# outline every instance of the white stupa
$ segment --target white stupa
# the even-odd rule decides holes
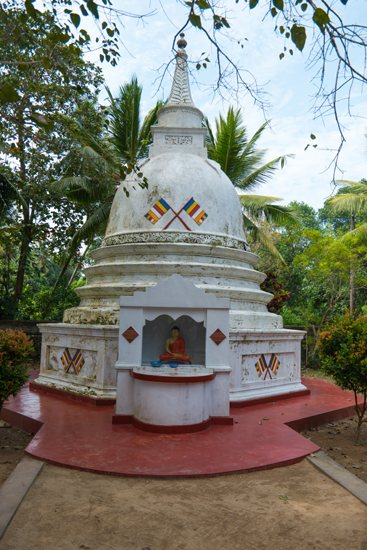
[[[153,142],[148,158],[138,167],[148,182],[148,189],[140,188],[136,174],[131,175],[116,192],[106,233],[101,247],[91,254],[96,265],[84,269],[89,284],[76,290],[81,299],[80,306],[64,311],[64,323],[40,326],[44,336],[44,345],[40,383],[90,391],[102,396],[113,396],[115,391],[113,366],[116,354],[120,296],[128,296],[153,286],[173,274],[179,274],[205,291],[230,300],[230,332],[232,365],[231,400],[240,402],[253,397],[287,393],[304,389],[300,382],[300,341],[304,333],[282,330],[282,318],[267,311],[267,304],[273,296],[259,288],[266,275],[255,269],[259,258],[250,252],[243,226],[242,210],[238,195],[232,183],[216,162],[208,159],[205,145],[206,129],[202,127],[203,113],[194,105],[190,91],[185,38],[181,35],[171,93],[168,102],[158,113],[158,125],[152,127]],[[64,348],[71,348],[70,355],[80,349],[85,361],[78,374],[66,372],[60,360]],[[265,380],[255,365],[262,354],[266,365],[275,351],[279,362],[277,372],[271,371]],[[88,342],[99,343],[99,349],[88,350]],[[123,187],[129,188],[129,198],[125,193]],[[56,334],[59,342],[54,353]]]

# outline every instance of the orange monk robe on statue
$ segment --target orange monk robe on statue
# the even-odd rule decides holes
[[[164,354],[160,355],[160,361],[170,361],[175,360],[186,361],[190,362],[190,356],[185,354],[184,355],[185,347],[185,342],[183,338],[177,337],[174,341],[169,341],[173,339],[167,339],[166,351],[168,347],[169,353]]]

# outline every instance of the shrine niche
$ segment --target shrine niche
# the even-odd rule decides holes
[[[147,320],[143,328],[142,359],[142,365],[151,365],[152,362],[162,361],[163,365],[176,362],[181,365],[186,364],[205,365],[205,344],[206,330],[204,326],[204,321],[197,322],[188,315],[184,315],[176,319],[166,314],[164,314],[151,321]],[[177,347],[175,347],[168,352],[167,347],[167,341],[171,339],[173,329],[177,337]],[[176,353],[185,355],[185,358],[177,357],[168,357],[169,353]]]
[[[116,413],[113,417],[113,424],[131,423],[143,430],[164,433],[182,433],[201,430],[209,427],[211,423],[232,424],[233,420],[229,415],[229,375],[231,371],[229,364],[229,301],[207,293],[179,275],[173,275],[145,292],[135,292],[133,296],[121,296],[120,301],[119,356],[116,364],[117,376],[117,390]]]

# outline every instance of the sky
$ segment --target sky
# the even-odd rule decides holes
[[[227,35],[220,39],[221,45],[232,60],[255,76],[259,85],[263,85],[266,100],[270,105],[265,114],[254,102],[250,96],[243,93],[236,98],[225,90],[214,95],[211,87],[216,80],[217,72],[214,53],[203,33],[194,27],[185,29],[189,62],[195,62],[203,51],[212,59],[207,70],[196,71],[195,64],[191,63],[191,89],[194,102],[212,122],[220,112],[224,114],[230,105],[242,108],[244,121],[250,137],[267,120],[272,120],[259,142],[260,148],[267,149],[266,162],[280,155],[293,155],[282,170],[278,170],[270,181],[258,189],[257,193],[282,198],[285,205],[294,200],[304,202],[318,209],[333,191],[332,181],[333,171],[329,166],[339,145],[340,138],[333,116],[315,118],[312,110],[313,98],[317,85],[315,78],[316,69],[306,69],[309,50],[307,45],[302,53],[294,48],[294,56],[287,53],[281,61],[278,56],[283,50],[284,40],[273,32],[275,23],[271,16],[262,21],[263,11],[247,9],[243,0],[226,0],[227,18],[231,26]],[[120,47],[121,58],[116,68],[99,61],[99,51],[89,53],[87,58],[102,67],[106,82],[113,94],[117,94],[118,87],[136,74],[143,89],[142,113],[149,111],[158,99],[167,98],[170,92],[173,70],[168,71],[161,83],[159,69],[172,59],[172,45],[173,37],[186,20],[187,9],[176,0],[113,0],[114,7],[131,12],[143,14],[154,13],[143,20],[123,18],[120,25],[122,43]],[[338,178],[358,181],[367,175],[367,95],[357,85],[352,91],[350,104],[354,117],[348,115],[345,102],[340,104],[340,120],[345,132],[346,142],[340,156]],[[349,0],[348,6],[342,6],[339,0],[335,0],[339,10],[348,21],[367,24],[367,0]],[[362,54],[355,54],[357,63],[361,62]],[[330,76],[336,63],[330,63]],[[314,141],[309,138],[311,133],[317,137]],[[102,90],[101,101],[107,97]]]

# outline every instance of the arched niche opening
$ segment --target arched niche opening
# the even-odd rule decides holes
[[[172,327],[177,326],[180,330],[180,337],[184,339],[185,343],[185,354],[190,356],[191,365],[200,365],[205,366],[205,351],[206,329],[204,326],[204,321],[200,322],[196,321],[188,315],[183,315],[175,319],[165,313],[157,317],[153,320],[146,320],[143,329],[142,360],[142,365],[150,365],[151,361],[159,361],[160,355],[165,353],[166,343],[167,339],[171,337],[171,331]]]

